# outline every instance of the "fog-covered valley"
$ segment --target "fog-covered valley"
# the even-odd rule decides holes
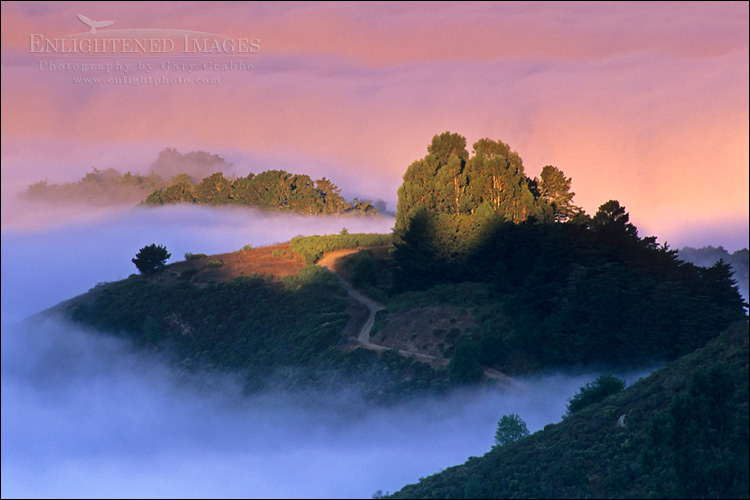
[[[598,374],[547,374],[505,392],[487,389],[458,392],[437,400],[417,400],[388,408],[367,408],[355,393],[321,394],[305,404],[279,392],[245,397],[231,376],[179,374],[148,352],[137,352],[121,340],[86,331],[56,319],[24,320],[29,316],[87,290],[99,282],[120,280],[137,271],[130,260],[140,247],[153,243],[165,245],[172,254],[170,262],[182,259],[184,252],[218,253],[283,241],[299,234],[337,233],[345,226],[350,232],[389,232],[393,218],[311,218],[263,214],[252,210],[215,210],[196,207],[169,207],[156,210],[114,210],[99,216],[79,216],[63,224],[44,224],[32,229],[4,225],[2,237],[2,497],[185,497],[369,497],[378,489],[390,491],[490,449],[498,419],[506,413],[519,413],[532,432],[561,419],[568,398]],[[624,374],[630,383],[640,374]]]

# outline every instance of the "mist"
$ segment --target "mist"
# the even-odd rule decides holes
[[[246,397],[230,375],[191,375],[176,372],[150,351],[134,351],[128,342],[82,329],[57,318],[25,318],[101,283],[125,278],[136,270],[130,260],[140,247],[154,242],[165,245],[177,261],[187,252],[215,253],[237,250],[247,243],[257,246],[288,240],[293,235],[338,232],[345,226],[350,232],[386,232],[394,225],[391,217],[308,217],[262,213],[249,209],[223,210],[178,206],[146,210],[111,211],[52,225],[2,227],[2,497],[371,497],[376,490],[394,491],[408,483],[491,450],[498,418],[507,413],[518,413],[533,432],[561,419],[568,398],[599,373],[547,375],[524,381],[508,391],[487,389],[455,392],[444,398],[415,400],[389,409],[367,407],[356,393],[320,394],[304,403],[280,392]],[[651,370],[625,374],[629,382]]]

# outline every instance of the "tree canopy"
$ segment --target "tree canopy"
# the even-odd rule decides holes
[[[286,211],[311,215],[321,215],[347,213],[374,214],[379,213],[369,200],[361,201],[356,198],[350,203],[340,194],[341,189],[325,177],[314,181],[309,175],[294,174],[281,170],[269,170],[257,174],[251,173],[247,176],[228,180],[220,171],[202,179],[198,185],[192,183],[187,175],[178,175],[173,178],[171,184],[165,188],[156,190],[147,197],[144,203],[148,205],[159,205],[181,203],[192,203],[212,205],[243,205],[273,210]]]
[[[568,221],[583,211],[572,203],[574,193],[570,191],[571,179],[565,177],[562,171],[553,166],[546,166],[542,172],[542,179],[531,179],[526,176],[522,158],[503,141],[484,138],[474,143],[472,156],[466,151],[466,139],[458,134],[446,132],[434,136],[425,157],[411,164],[404,175],[398,199],[396,228],[402,230],[406,228],[413,216],[423,209],[437,214],[473,215],[484,205],[503,219],[517,223],[533,218],[538,221]]]

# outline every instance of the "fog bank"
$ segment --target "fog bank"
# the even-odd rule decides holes
[[[410,482],[490,450],[498,419],[504,414],[519,413],[532,432],[561,419],[567,399],[598,374],[552,375],[525,382],[520,388],[506,393],[487,390],[458,392],[439,400],[421,400],[393,408],[366,408],[356,394],[321,394],[306,405],[283,393],[243,397],[231,376],[189,376],[170,369],[148,352],[134,352],[126,342],[79,328],[58,320],[18,322],[28,316],[85,291],[99,282],[121,279],[136,271],[130,260],[140,247],[154,242],[166,245],[174,260],[181,260],[185,252],[215,253],[236,250],[248,243],[256,246],[286,240],[297,234],[332,233],[347,227],[350,232],[387,232],[392,226],[393,218],[333,217],[329,218],[268,214],[246,209],[226,210],[179,206],[156,209],[103,212],[72,218],[64,223],[2,228],[2,430],[1,483],[2,497],[370,497],[377,489],[393,491]]]
[[[394,408],[366,409],[358,398],[348,394],[318,395],[312,408],[280,393],[244,398],[231,377],[180,375],[146,353],[134,353],[124,341],[88,332],[54,319],[24,325],[3,323],[2,348],[2,497],[266,497],[369,498],[377,489],[392,490],[491,449],[496,423],[503,414],[519,413],[533,432],[561,417],[567,398],[595,375],[541,377],[509,392],[486,390],[459,392],[440,400],[421,400]]]

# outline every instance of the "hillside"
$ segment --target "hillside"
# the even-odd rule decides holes
[[[138,347],[162,354],[181,370],[215,370],[234,373],[244,380],[246,392],[256,392],[268,387],[302,393],[309,390],[352,390],[377,403],[388,403],[417,393],[440,392],[447,388],[447,374],[444,367],[433,368],[419,359],[419,353],[403,356],[387,348],[369,345],[367,332],[362,331],[369,317],[367,307],[350,293],[335,274],[322,267],[303,264],[303,257],[288,243],[218,255],[186,254],[186,260],[170,264],[151,275],[134,275],[123,281],[98,285],[88,294],[66,302],[53,309],[88,327],[129,339]],[[377,239],[387,235],[354,235],[327,237],[340,245],[369,238]]]
[[[586,408],[519,441],[496,448],[481,457],[472,457],[466,463],[425,478],[394,493],[393,498],[748,498],[748,323],[737,323],[703,347],[671,363],[622,391]]]

